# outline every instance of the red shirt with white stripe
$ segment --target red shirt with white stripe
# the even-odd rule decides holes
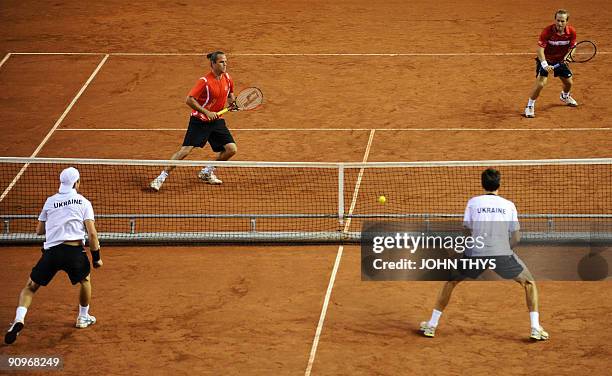
[[[561,62],[569,51],[570,48],[576,45],[576,31],[574,27],[567,25],[564,30],[563,34],[559,35],[555,24],[552,24],[543,30],[539,38],[538,45],[545,49],[544,52],[546,60],[551,63]]]
[[[228,73],[224,73],[217,79],[214,73],[210,72],[206,76],[199,78],[195,85],[188,94],[188,96],[194,97],[199,104],[206,109],[212,112],[218,112],[225,108],[229,93],[232,93],[234,89],[233,81]],[[203,121],[210,121],[204,114],[194,110],[192,110],[191,115],[196,117]]]

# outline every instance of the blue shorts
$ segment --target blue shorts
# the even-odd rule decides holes
[[[572,77],[573,73],[566,64],[560,64],[560,66],[554,69],[554,77],[561,77],[568,78]],[[548,77],[549,74],[547,70],[541,67],[540,60],[536,57],[536,77],[540,76],[544,77]],[[554,65],[559,62],[549,62],[549,65]]]

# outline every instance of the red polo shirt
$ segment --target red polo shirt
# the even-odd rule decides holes
[[[217,112],[225,108],[229,93],[232,93],[234,89],[233,81],[228,73],[224,73],[217,79],[214,73],[210,72],[206,76],[199,78],[195,85],[190,91],[188,96],[194,97],[199,104],[206,109],[212,112]],[[191,115],[196,117],[204,121],[209,121],[209,119],[203,114],[192,109]]]
[[[550,63],[554,63],[562,61],[571,47],[575,46],[576,42],[576,31],[574,27],[567,25],[562,35],[558,34],[554,23],[543,30],[539,38],[538,45],[546,50],[544,50],[546,60]]]

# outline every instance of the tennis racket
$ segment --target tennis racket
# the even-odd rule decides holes
[[[572,47],[566,55],[563,62],[555,64],[553,67],[555,69],[563,64],[570,63],[584,63],[589,61],[594,58],[597,52],[597,48],[595,44],[590,41],[586,40],[578,42],[573,48]]]
[[[259,107],[263,102],[263,94],[261,90],[255,87],[249,87],[241,91],[236,98],[235,106],[231,106],[222,110],[216,113],[220,115],[227,113],[229,111],[244,111],[253,110]]]

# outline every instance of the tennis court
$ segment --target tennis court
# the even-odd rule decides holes
[[[366,163],[383,162],[609,158],[612,145],[611,109],[612,79],[605,68],[612,60],[607,22],[612,16],[612,6],[603,1],[587,1],[569,9],[580,36],[595,40],[600,49],[594,61],[575,67],[575,96],[582,105],[572,110],[558,102],[559,83],[552,80],[539,98],[536,119],[520,116],[533,82],[533,56],[539,31],[550,22],[557,4],[548,1],[531,10],[529,2],[512,3],[473,1],[468,4],[389,1],[381,4],[357,0],[336,2],[314,1],[228,3],[211,18],[208,7],[192,1],[141,5],[115,2],[47,4],[43,17],[29,18],[38,12],[36,3],[10,3],[1,14],[0,49],[0,156],[148,160],[166,159],[179,148],[189,117],[184,95],[208,67],[201,53],[219,48],[228,52],[229,70],[238,88],[257,85],[265,94],[264,108],[225,116],[239,147],[234,161]],[[359,245],[313,244],[171,246],[103,246],[104,267],[93,272],[92,312],[100,322],[85,331],[73,329],[77,291],[62,274],[37,294],[27,317],[26,328],[14,346],[0,346],[1,355],[62,355],[66,374],[153,374],[304,375],[489,374],[493,369],[502,374],[607,374],[611,350],[612,293],[608,282],[540,282],[541,320],[553,338],[548,343],[527,343],[528,317],[521,288],[510,282],[466,283],[454,295],[435,339],[422,338],[416,331],[418,323],[429,316],[440,282],[361,282]],[[122,193],[126,213],[131,199],[161,206],[173,197],[188,203],[221,200],[224,193],[236,197],[242,188],[229,169],[218,171],[230,179],[221,187],[189,188],[198,181],[176,180],[158,195],[140,192],[159,171],[152,169],[125,179],[113,179],[114,168],[103,174],[86,175],[82,191],[86,198],[88,186],[106,184]],[[283,180],[271,174],[253,174],[244,190],[257,189],[267,206],[280,207],[294,195],[294,208],[305,212],[314,207],[334,211],[328,200],[339,192],[319,192],[316,184],[300,177]],[[12,321],[18,294],[41,251],[35,246],[2,246],[0,254],[0,320]],[[566,213],[611,213],[612,199],[587,183],[559,173],[558,192],[587,193],[590,197],[561,205]],[[345,203],[358,214],[373,206],[386,175],[346,173]],[[12,166],[1,182],[1,193],[15,181],[0,209],[7,210],[12,195],[24,195],[42,179],[40,187],[55,186],[57,172],[41,179],[29,167],[15,180],[21,167]],[[473,191],[437,201],[439,205],[461,213],[466,197],[479,192],[477,184]],[[39,189],[21,202],[28,214],[43,205],[39,198],[53,193]],[[219,36],[219,17],[231,16],[231,36]],[[215,154],[207,146],[189,159],[210,160]],[[612,185],[610,175],[592,174],[595,184]],[[386,208],[393,212],[394,198],[411,196],[405,192],[391,192]],[[245,197],[235,207],[256,207],[262,203]],[[528,178],[516,186],[534,184]],[[228,221],[218,231],[236,223]]]

